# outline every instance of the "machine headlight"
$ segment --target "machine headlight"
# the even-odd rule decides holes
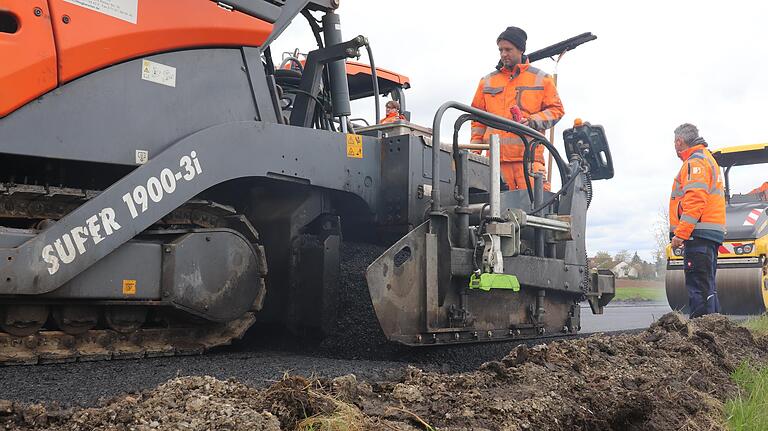
[[[676,256],[682,256],[683,254],[683,249],[681,248],[677,248],[673,249],[673,254]]]
[[[746,254],[752,253],[753,249],[753,245],[752,244],[748,244],[743,246],[743,252]]]
[[[737,255],[740,255],[744,253],[744,251],[742,247],[736,247],[735,250],[734,250]]]

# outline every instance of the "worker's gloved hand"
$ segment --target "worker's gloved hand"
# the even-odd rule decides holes
[[[671,241],[671,245],[673,249],[684,247],[684,240],[676,236],[674,236]]]
[[[510,113],[513,121],[524,124],[526,124],[521,122],[524,120],[527,122],[527,119],[524,118],[520,109],[517,105],[513,105],[510,109]]]

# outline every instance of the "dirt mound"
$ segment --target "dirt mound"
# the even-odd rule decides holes
[[[144,430],[160,429],[351,430],[420,430],[433,428],[444,430],[723,430],[722,402],[737,391],[728,376],[744,359],[764,364],[768,351],[768,339],[754,339],[751,333],[721,316],[709,316],[691,321],[671,312],[642,333],[609,337],[602,335],[532,347],[519,346],[499,361],[488,362],[475,372],[455,374],[426,372],[409,366],[398,381],[365,383],[350,375],[330,380],[311,380],[300,377],[287,377],[262,391],[231,381],[221,381],[208,377],[178,378],[144,394],[123,396],[101,407],[76,411],[59,411],[38,405],[25,406],[0,402],[0,417],[10,429],[83,430],[87,429]]]
[[[34,429],[84,431],[89,430],[132,430],[141,431],[162,429],[171,430],[201,430],[205,429],[234,430],[281,431],[280,423],[277,417],[263,409],[261,393],[238,382],[217,380],[211,377],[185,377],[172,380],[144,394],[121,396],[103,407],[71,411],[60,411],[51,406],[47,408],[40,405],[14,405],[4,412],[6,429]]]

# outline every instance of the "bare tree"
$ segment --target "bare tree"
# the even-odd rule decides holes
[[[632,256],[628,250],[624,249],[619,251],[615,254],[614,259],[615,264],[618,264],[622,262],[629,263],[631,262]]]
[[[666,248],[670,241],[669,234],[669,215],[668,208],[664,207],[660,207],[658,211],[656,220],[652,226],[652,232],[655,242],[654,257],[657,263],[660,261],[665,259],[666,255]]]

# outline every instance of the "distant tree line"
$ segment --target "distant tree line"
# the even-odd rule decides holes
[[[594,257],[589,258],[589,264],[590,268],[604,269],[613,270],[617,277],[650,280],[658,279],[663,277],[663,273],[665,261],[661,256],[657,256],[656,262],[648,262],[639,257],[637,252],[631,253],[627,250],[622,250],[613,255],[604,251],[597,252]]]

